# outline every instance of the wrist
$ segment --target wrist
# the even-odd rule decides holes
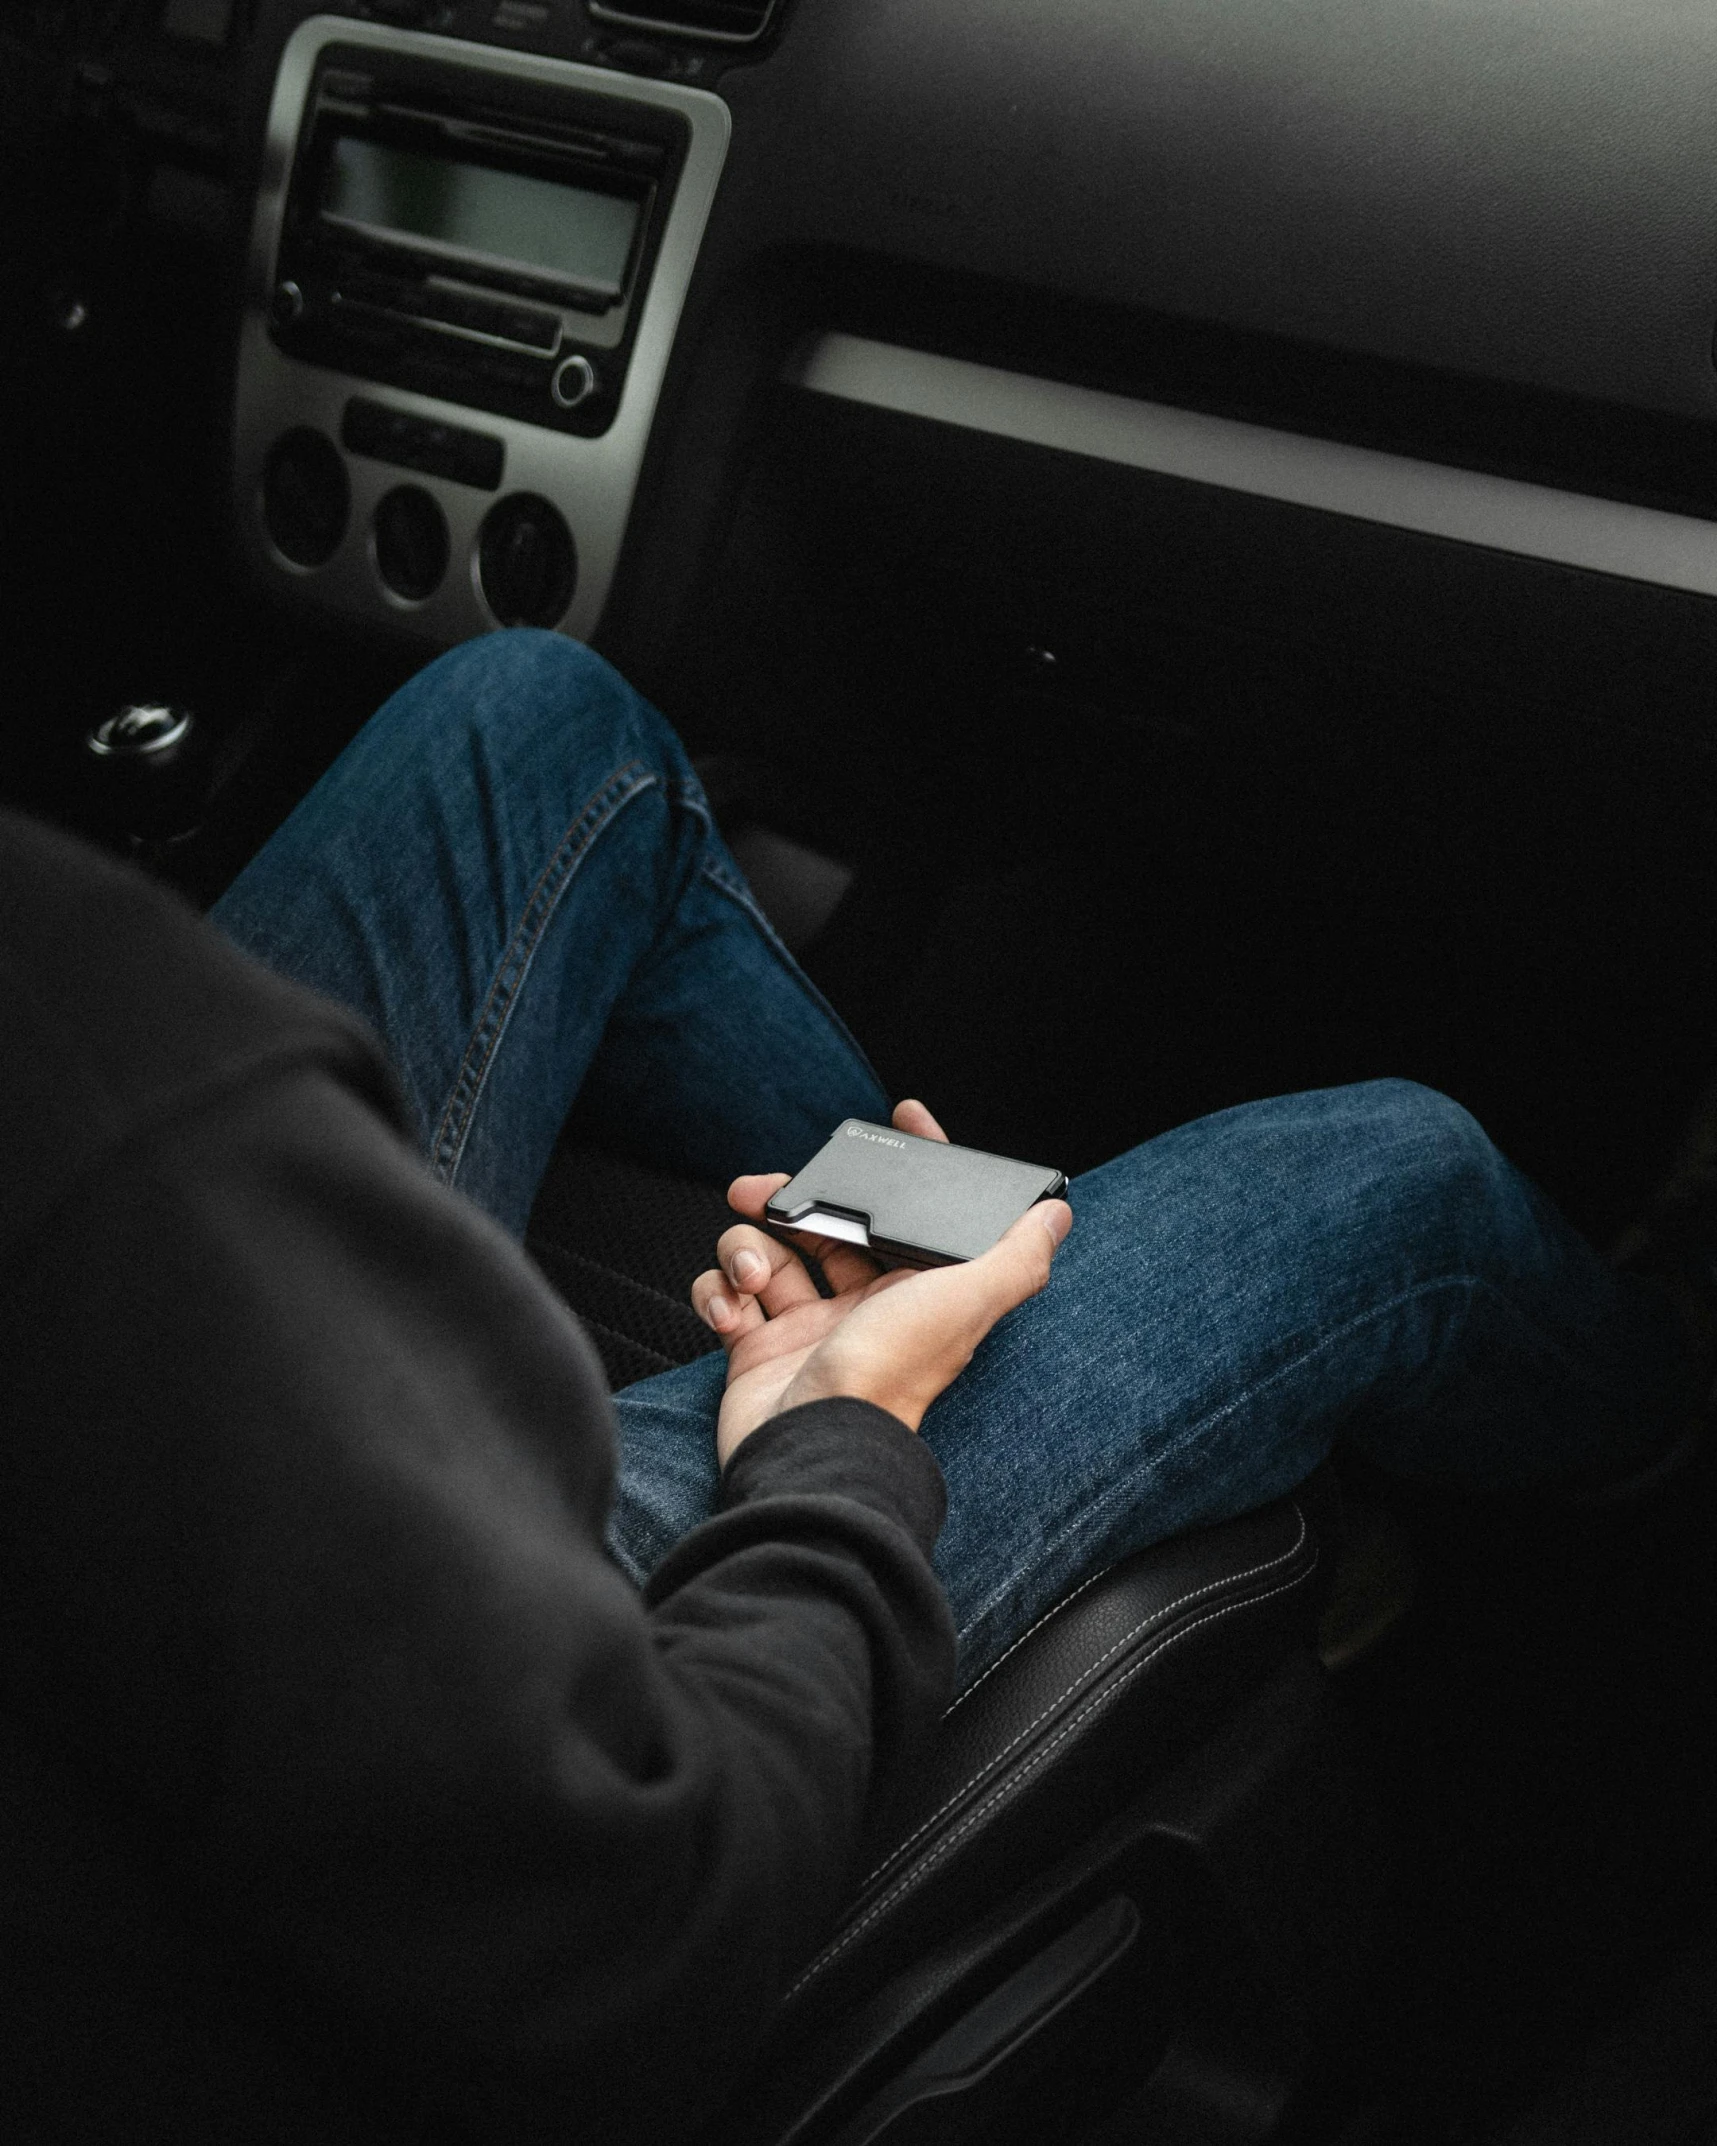
[[[804,1365],[780,1398],[776,1413],[824,1401],[846,1400],[878,1409],[917,1434],[928,1403],[901,1390],[900,1380],[812,1364]]]

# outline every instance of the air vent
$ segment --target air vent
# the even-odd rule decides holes
[[[776,0],[635,0],[629,5],[616,5],[613,0],[586,0],[591,18],[646,31],[683,35],[720,43],[741,44],[753,42],[762,36],[775,10]]]

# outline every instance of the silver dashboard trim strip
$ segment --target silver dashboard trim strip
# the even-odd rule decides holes
[[[756,42],[764,35],[775,12],[776,0],[770,0],[762,19],[754,31],[738,32],[696,28],[670,18],[654,17],[599,0],[586,0],[591,19],[631,31],[648,31],[695,38],[701,41],[732,46],[745,46]]]
[[[477,583],[475,545],[493,496],[463,484],[355,456],[345,457],[354,505],[345,537],[326,565],[306,570],[283,559],[264,532],[258,504],[268,448],[291,425],[310,425],[339,443],[344,405],[352,394],[402,412],[481,431],[504,442],[506,494],[533,491],[559,505],[573,531],[579,565],[577,588],[558,630],[588,640],[596,628],[613,577],[663,376],[729,144],[731,124],[727,106],[710,91],[344,17],[317,15],[303,22],[286,42],[273,89],[247,263],[234,414],[233,503],[240,539],[254,570],[286,599],[358,619],[399,621],[402,605],[379,582],[369,552],[370,517],[385,491],[405,480],[429,490],[447,517],[452,548],[450,569],[433,595],[409,607],[414,631],[446,645],[495,625]],[[594,94],[610,102],[663,106],[685,117],[691,137],[648,284],[620,404],[607,431],[591,439],[360,378],[286,356],[270,339],[267,315],[289,178],[316,59],[325,45],[365,46]]]
[[[1669,588],[1717,596],[1717,522],[1312,437],[832,332],[815,337],[789,363],[786,378],[817,393],[1215,487]]]

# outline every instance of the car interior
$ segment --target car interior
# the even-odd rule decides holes
[[[1168,1127],[1256,1096],[1393,1074],[1451,1093],[1601,1248],[1639,1211],[1717,1060],[1717,15],[1679,0],[135,0],[23,0],[0,15],[0,372],[9,574],[0,799],[97,839],[207,905],[392,689],[444,647],[502,626],[545,626],[591,641],[674,721],[761,901],[897,1093],[923,1095],[960,1143],[1080,1171]],[[926,1778],[875,1818],[861,1886],[702,2146],[905,2146],[908,2141],[1503,2143],[1717,2140],[1717,1597],[1712,1469],[1701,1455],[1664,1495],[1592,1511],[1380,1483],[1340,1456],[1293,1497],[1095,1576],[955,1706]],[[727,1213],[573,1113],[531,1223],[530,1250],[593,1334],[616,1386],[714,1345],[684,1298]]]

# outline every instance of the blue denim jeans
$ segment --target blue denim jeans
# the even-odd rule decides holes
[[[1382,1081],[1247,1104],[1179,1127],[1073,1181],[1074,1228],[1044,1293],[1003,1320],[922,1426],[947,1475],[950,1513],[935,1556],[957,1620],[962,1683],[974,1677],[1084,1575],[1173,1532],[1233,1515],[1292,1488],[1342,1439],[1391,1471],[1472,1489],[1517,1488],[1620,1469],[1664,1442],[1694,1397],[1670,1310],[1650,1285],[1614,1274],[1453,1101],[1411,1082]],[[429,666],[386,704],[215,907],[226,933],[275,969],[348,1002],[378,1030],[402,1075],[429,1167],[518,1235],[573,1097],[630,1152],[717,1183],[742,1170],[797,1168],[845,1114],[886,1118],[889,1105],[858,1046],[770,929],[714,826],[696,776],[671,728],[595,654],[554,634],[513,631],[463,645]],[[614,1398],[621,1459],[609,1546],[637,1581],[711,1508],[718,1484],[712,1436],[725,1365],[718,1354],[631,1385]]]

